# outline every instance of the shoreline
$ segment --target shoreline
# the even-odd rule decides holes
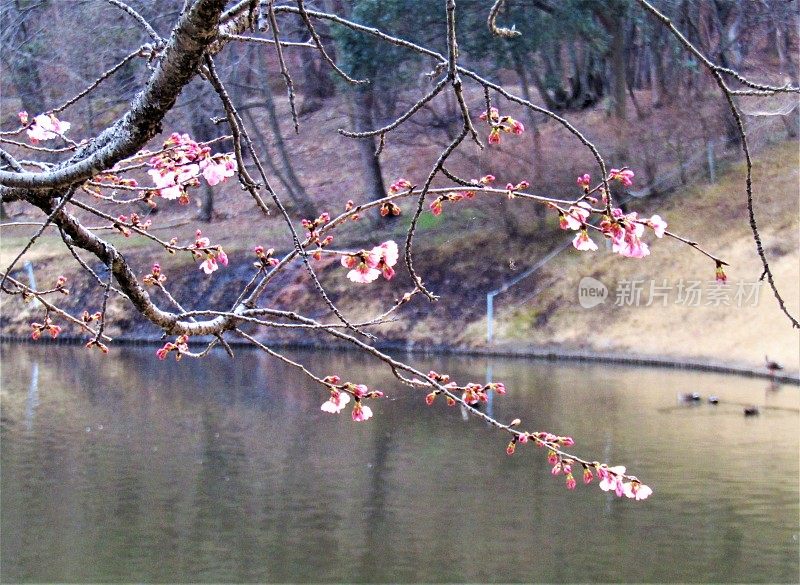
[[[594,351],[586,349],[569,349],[551,346],[539,347],[526,346],[514,347],[457,347],[441,345],[418,345],[411,342],[386,342],[374,345],[380,351],[398,351],[416,355],[452,355],[533,359],[543,361],[583,362],[710,372],[764,379],[800,386],[800,374],[792,372],[770,374],[763,368],[756,368],[741,364],[729,363],[706,359],[669,357]],[[70,336],[34,341],[28,337],[0,334],[0,345],[14,343],[60,345],[77,345],[86,342],[82,337]],[[271,346],[304,349],[324,349],[336,351],[352,351],[352,347],[346,344],[322,344],[307,342],[275,340],[267,342]],[[157,347],[163,344],[163,339],[147,336],[131,336],[114,340],[113,344],[120,346],[148,346]],[[249,342],[237,340],[226,340],[233,347],[245,348],[253,347]]]

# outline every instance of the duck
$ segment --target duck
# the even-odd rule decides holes
[[[784,369],[784,367],[779,363],[773,360],[770,360],[765,354],[765,366],[772,376],[774,376],[776,372]]]
[[[760,413],[759,407],[755,405],[751,405],[744,408],[744,415],[747,416],[752,416],[759,415]]]
[[[678,394],[678,402],[699,402],[702,397],[699,393],[695,392],[691,393],[682,393]]]
[[[717,396],[713,395],[708,398],[709,405],[710,404],[711,404],[715,405],[719,403],[719,399]]]

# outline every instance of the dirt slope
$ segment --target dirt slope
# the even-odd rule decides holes
[[[561,254],[557,263],[532,291],[536,296],[524,302],[515,301],[525,294],[517,290],[506,299],[500,296],[500,344],[549,344],[656,355],[717,359],[759,365],[767,354],[796,372],[800,366],[800,337],[781,313],[766,282],[762,283],[757,298],[748,298],[763,271],[747,223],[742,164],[731,167],[716,185],[697,185],[663,203],[651,202],[646,206],[668,220],[671,229],[697,241],[729,262],[727,292],[713,297],[714,265],[706,257],[675,241],[653,241],[650,256],[640,261],[621,258],[604,250],[592,255],[570,249]],[[761,229],[761,236],[778,285],[790,311],[796,316],[800,308],[800,260],[798,254],[798,152],[795,144],[784,144],[770,148],[758,160],[755,169],[755,206]],[[609,295],[604,304],[584,309],[578,301],[579,281],[589,275],[608,286]],[[701,282],[698,300],[686,296],[678,298],[681,280],[686,288],[693,281]],[[641,281],[641,301],[637,307],[629,304],[634,281]],[[657,288],[653,303],[647,307],[652,282]],[[470,331],[477,340],[479,326]]]

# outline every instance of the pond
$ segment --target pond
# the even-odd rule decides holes
[[[507,457],[504,436],[441,402],[426,407],[423,392],[400,387],[380,365],[351,353],[290,351],[319,375],[336,374],[385,392],[387,397],[372,404],[376,416],[364,423],[319,411],[325,393],[288,366],[258,353],[240,349],[235,360],[218,353],[203,361],[157,362],[152,348],[122,348],[105,357],[76,347],[2,345],[1,581],[45,581],[516,582],[798,582],[798,431],[800,394],[796,385],[770,386],[769,381],[686,371],[489,358],[411,357],[420,367],[449,373],[458,381],[504,381],[510,393],[493,398],[490,408],[502,421],[520,416],[526,428],[574,436],[576,454],[624,465],[655,490],[647,501],[620,500],[590,485],[567,491],[561,477],[551,477],[544,452],[528,444]],[[721,404],[678,405],[677,392],[718,394]],[[744,417],[742,404],[761,404],[760,416]]]

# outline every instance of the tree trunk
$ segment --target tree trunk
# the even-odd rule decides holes
[[[662,105],[661,82],[662,84],[661,78],[659,74],[660,70],[659,63],[661,55],[651,42],[648,46],[649,54],[649,63],[650,69],[649,74],[649,78],[651,93],[651,107],[655,109],[660,108]]]
[[[531,134],[533,146],[532,153],[532,182],[534,189],[538,189],[543,183],[543,170],[545,167],[544,154],[541,141],[541,134],[537,122],[535,113],[532,110],[525,108],[526,115],[527,131]],[[520,80],[522,97],[531,103],[532,99],[529,85],[527,72],[522,57],[516,52],[512,53],[515,70]],[[540,231],[545,228],[546,208],[543,204],[534,206],[537,219],[537,226]]]
[[[16,26],[7,27],[0,38],[0,54],[6,70],[9,74],[12,82],[22,103],[22,108],[28,112],[31,118],[46,110],[46,102],[35,53],[35,45],[31,43],[28,31],[31,24],[24,19],[16,2],[4,2],[2,8],[2,15],[4,23],[16,23]]]
[[[611,45],[611,56],[613,76],[613,91],[614,113],[615,118],[619,121],[625,121],[627,113],[626,108],[627,96],[624,23],[624,14],[617,13],[612,17],[611,22],[610,32],[612,36]]]
[[[298,212],[306,218],[312,219],[317,217],[317,207],[306,191],[302,183],[295,173],[292,161],[283,138],[278,115],[274,104],[274,100],[267,75],[262,71],[259,77],[260,81],[261,95],[263,99],[268,121],[282,169],[281,178],[288,190]]]
[[[324,100],[334,96],[336,89],[331,73],[331,68],[324,60],[321,54],[316,51],[306,51],[300,53],[302,61],[303,81],[301,88],[302,101],[298,113],[302,115],[316,111],[322,108]],[[329,28],[325,22],[317,21],[314,26],[323,43],[327,53],[332,59],[336,60],[334,43],[330,42]],[[309,33],[305,26],[300,26],[298,33],[297,40],[304,41],[309,38]]]
[[[372,137],[362,139],[353,139],[356,141],[362,168],[364,195],[371,200],[377,199],[385,196],[386,190],[382,176],[379,158],[375,155],[376,143]],[[351,113],[356,131],[361,132],[373,129],[372,104],[374,97],[371,87],[355,89]]]

